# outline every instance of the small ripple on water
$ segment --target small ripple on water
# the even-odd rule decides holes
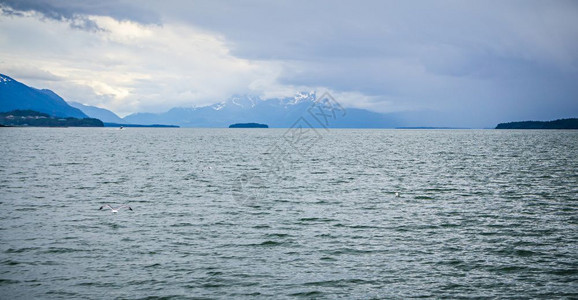
[[[378,281],[368,280],[353,278],[354,279],[350,279],[328,280],[321,281],[307,282],[301,284],[304,286],[312,286],[333,287],[341,287],[351,285],[358,286],[356,285],[370,284],[374,284],[378,283]]]
[[[295,297],[310,298],[314,298],[321,297],[325,294],[321,291],[317,290],[312,290],[314,291],[306,291],[288,294],[288,296]]]
[[[5,253],[9,254],[18,253],[22,253],[31,251],[35,251],[41,248],[37,247],[25,247],[23,248],[9,248],[4,251]]]
[[[254,247],[267,247],[284,246],[291,245],[291,242],[289,241],[281,241],[267,240],[260,243],[256,243],[243,245],[243,246]]]
[[[328,218],[309,217],[305,218],[302,218],[298,219],[299,222],[304,223],[326,223],[336,221],[336,220]]]
[[[9,259],[5,259],[7,260],[2,260],[0,263],[0,265],[13,266],[19,265],[22,264],[21,262]]]
[[[7,279],[0,278],[0,286],[5,285],[17,284],[21,282],[22,281],[17,280]]]

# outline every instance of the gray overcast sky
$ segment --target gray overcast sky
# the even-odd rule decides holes
[[[293,95],[297,91],[329,91],[346,106],[365,108],[381,112],[417,111],[422,125],[487,127],[501,121],[578,117],[578,1],[293,1],[136,1],[0,0],[0,72],[35,87],[52,89],[68,100],[104,107],[123,115],[134,112],[161,112],[175,106],[191,107],[219,102],[235,94],[252,94],[267,98]]]

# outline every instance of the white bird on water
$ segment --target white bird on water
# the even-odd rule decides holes
[[[108,209],[110,209],[112,213],[118,213],[119,209],[123,208],[127,208],[132,211],[133,210],[130,206],[126,205],[123,205],[119,207],[115,208],[107,204],[100,207],[99,210]]]
[[[395,197],[400,197],[400,196],[399,192],[395,192]]]

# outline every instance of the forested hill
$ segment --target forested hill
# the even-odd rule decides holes
[[[570,118],[566,119],[560,119],[552,121],[527,121],[517,122],[501,123],[497,125],[496,129],[578,129],[578,118]]]
[[[103,127],[104,125],[102,121],[92,118],[81,118],[83,119],[68,117],[56,117],[43,113],[31,110],[15,110],[13,111],[0,113],[0,124],[6,126],[21,126],[44,127]]]

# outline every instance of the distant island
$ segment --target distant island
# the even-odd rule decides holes
[[[12,111],[0,113],[0,124],[6,126],[16,126],[23,127],[21,126],[40,127],[104,127],[103,122],[97,119],[91,118],[58,117],[32,110],[14,110]]]
[[[269,128],[269,126],[265,124],[253,123],[237,123],[229,126],[229,128]]]
[[[517,122],[501,123],[496,126],[496,129],[578,129],[578,118],[570,118],[566,119],[560,119],[552,121],[525,121]]]

